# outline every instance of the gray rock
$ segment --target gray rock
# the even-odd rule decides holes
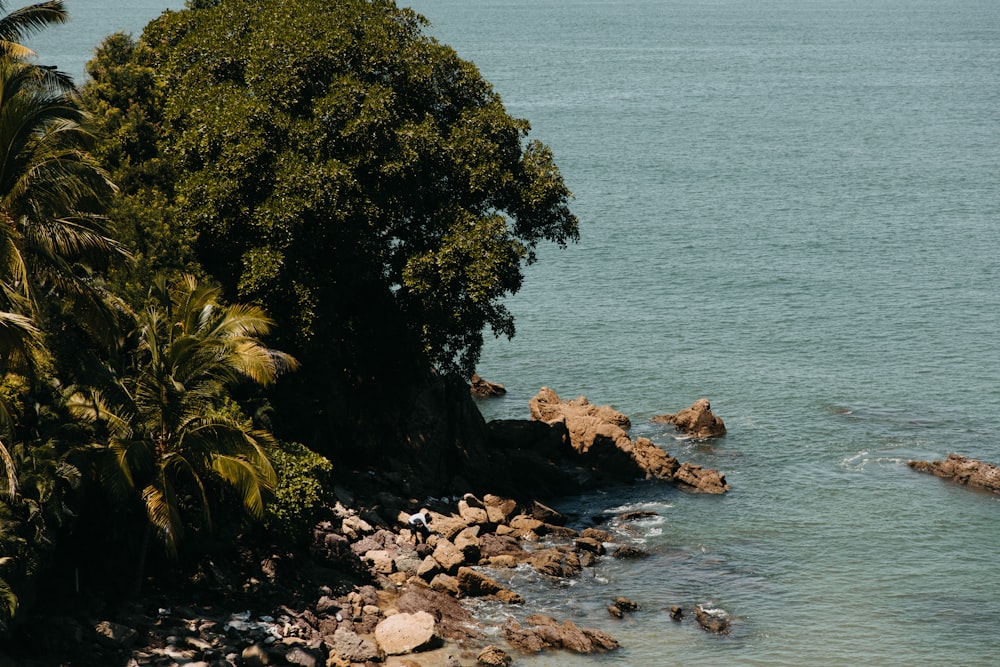
[[[336,656],[350,663],[357,662],[380,661],[382,657],[378,646],[372,641],[364,639],[354,632],[344,627],[338,627],[333,636],[333,650]]]

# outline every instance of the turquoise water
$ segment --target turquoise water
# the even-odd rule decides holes
[[[857,2],[598,0],[420,0],[414,7],[432,21],[431,32],[481,68],[515,115],[531,120],[534,136],[549,144],[575,197],[583,240],[566,251],[546,248],[509,305],[517,318],[518,336],[488,344],[479,373],[508,387],[507,398],[480,403],[487,417],[526,417],[528,399],[542,386],[612,405],[633,417],[634,434],[651,437],[675,455],[724,470],[734,490],[724,497],[696,496],[640,485],[558,503],[584,520],[637,508],[656,510],[658,517],[613,530],[653,553],[646,561],[606,562],[562,587],[517,570],[511,583],[538,609],[610,632],[623,641],[622,651],[596,658],[554,654],[518,660],[524,666],[575,665],[1000,665],[1000,499],[911,472],[904,462],[956,452],[1000,462],[1000,3],[970,0]],[[120,29],[137,32],[146,19],[181,2],[77,2],[69,3],[83,31],[65,31],[49,49],[36,42],[43,59],[76,73],[104,34]],[[705,395],[730,429],[726,438],[709,444],[678,440],[648,417],[686,406]],[[674,624],[666,612],[672,604],[722,607],[734,620],[730,637],[707,635],[689,620]],[[619,593],[640,602],[643,610],[621,622],[610,618],[604,608]],[[485,605],[481,613],[501,619],[508,609]]]
[[[477,64],[514,114],[532,121],[533,135],[549,144],[575,197],[583,235],[577,247],[544,252],[509,305],[517,320],[517,337],[488,344],[479,374],[508,386],[507,398],[480,403],[487,417],[525,417],[529,398],[542,386],[614,406],[633,417],[635,433],[651,437],[673,454],[724,470],[734,490],[722,499],[642,487],[563,502],[565,510],[608,517],[633,506],[658,511],[661,518],[632,527],[654,557],[641,562],[606,563],[565,591],[550,593],[546,582],[516,581],[554,614],[615,633],[625,650],[597,659],[555,655],[519,661],[525,665],[879,665],[1000,665],[1000,499],[913,473],[904,462],[955,452],[1000,461],[1000,3],[965,0],[943,2],[571,0],[422,0],[414,6],[432,21],[431,33]],[[713,443],[680,442],[648,417],[686,406],[705,395],[730,429],[728,437]],[[724,608],[734,619],[730,637],[709,636],[690,622],[670,622],[669,606],[700,604]],[[620,592],[642,603],[643,611],[623,622],[610,619],[603,608]]]

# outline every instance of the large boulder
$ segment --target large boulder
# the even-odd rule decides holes
[[[933,474],[966,485],[987,490],[996,493],[1000,493],[1000,468],[992,464],[951,453],[944,461],[910,461],[909,466],[916,470]]]
[[[707,438],[725,435],[726,429],[724,422],[712,412],[709,400],[705,398],[699,398],[693,405],[674,414],[668,414],[653,416],[652,422],[671,424],[677,429],[694,438]]]
[[[376,626],[374,634],[377,642],[386,655],[401,655],[423,649],[428,649],[440,643],[440,639],[436,632],[436,623],[434,618],[431,614],[424,611],[418,611],[412,614],[406,613],[400,613],[390,616],[382,621]]]

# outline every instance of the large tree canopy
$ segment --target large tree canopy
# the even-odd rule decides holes
[[[92,62],[86,100],[111,137],[103,156],[123,192],[113,216],[125,240],[147,272],[165,268],[209,274],[223,285],[229,298],[258,303],[278,321],[277,346],[294,354],[304,365],[296,380],[312,389],[298,397],[314,416],[333,404],[343,411],[352,398],[381,392],[418,357],[444,371],[472,372],[488,325],[496,335],[512,335],[515,325],[501,298],[520,289],[523,265],[534,260],[537,243],[548,241],[563,245],[577,237],[577,221],[567,207],[570,196],[546,146],[528,139],[529,123],[509,117],[499,97],[471,63],[423,33],[424,19],[388,0],[199,0],[181,12],[167,12],[148,26],[137,43],[122,35],[109,38]]]

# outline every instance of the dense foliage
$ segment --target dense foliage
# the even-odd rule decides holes
[[[370,463],[408,438],[420,441],[434,419],[406,425],[405,395],[428,411],[449,411],[446,399],[419,404],[418,388],[437,372],[470,374],[480,354],[485,327],[508,337],[515,329],[501,298],[520,289],[523,268],[544,240],[563,246],[577,237],[577,221],[566,206],[570,196],[546,146],[528,139],[528,123],[508,116],[499,98],[473,65],[422,33],[424,20],[387,0],[197,0],[152,22],[137,42],[124,35],[109,36],[88,68],[93,78],[81,96],[65,74],[38,64],[20,41],[35,31],[68,18],[61,0],[49,0],[0,16],[0,634],[51,573],[53,590],[72,571],[74,581],[124,592],[121,573],[134,568],[138,586],[153,537],[164,547],[153,557],[176,557],[193,542],[209,543],[213,523],[226,525],[232,538],[254,519],[271,540],[300,540],[331,498],[336,467],[324,454],[353,452]]]
[[[136,44],[123,35],[110,38],[91,63],[86,99],[110,137],[101,154],[124,192],[113,214],[123,238],[134,239],[140,278],[164,267],[210,275],[223,285],[229,298],[262,305],[277,321],[276,344],[303,361],[293,396],[277,399],[280,414],[297,427],[291,435],[307,444],[355,441],[381,419],[350,420],[371,410],[370,403],[405,389],[429,366],[469,374],[477,361],[487,325],[498,335],[513,335],[514,324],[501,299],[521,287],[523,263],[532,261],[539,241],[564,244],[577,236],[577,222],[566,206],[570,196],[546,146],[526,140],[529,125],[508,115],[499,98],[471,63],[422,33],[423,19],[387,0],[224,0],[193,3],[150,24]]]

